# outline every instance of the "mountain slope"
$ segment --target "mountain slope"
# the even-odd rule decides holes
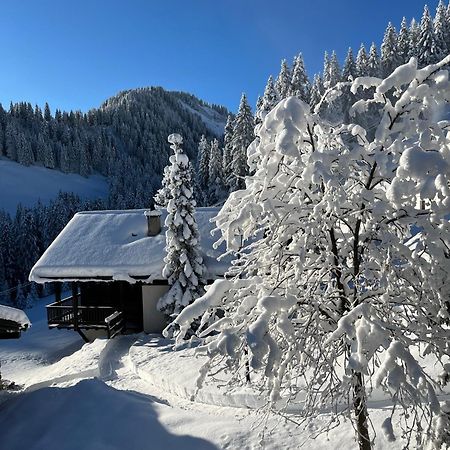
[[[167,163],[170,152],[166,136],[175,132],[184,136],[184,151],[195,162],[198,142],[203,134],[209,139],[221,136],[228,112],[224,107],[208,104],[192,95],[180,92],[168,92],[158,86],[124,91],[110,98],[99,107],[86,113],[57,111],[52,115],[47,104],[43,112],[39,107],[34,108],[28,103],[15,104],[7,111],[0,107],[0,155],[24,165],[41,165],[68,173],[76,173],[86,176],[96,173],[106,176],[110,183],[109,208],[145,207],[159,186],[164,167]]]
[[[56,197],[59,191],[66,192],[71,192],[79,196],[83,199],[88,199],[107,198],[108,194],[108,186],[105,177],[98,175],[92,175],[88,177],[83,177],[77,174],[65,174],[59,171],[36,166],[27,167],[5,159],[0,159],[0,210],[4,210],[14,216],[18,204],[28,207],[34,206],[39,200],[45,204]]]

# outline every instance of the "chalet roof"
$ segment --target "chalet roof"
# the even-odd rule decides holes
[[[26,329],[31,325],[30,321],[24,311],[11,307],[3,305],[0,305],[0,320],[3,324],[10,323],[14,327],[21,329]]]
[[[54,281],[124,280],[129,282],[163,280],[162,273],[165,254],[165,230],[164,223],[166,212],[162,212],[161,221],[163,227],[159,235],[147,237],[147,220],[144,214],[145,210],[118,210],[114,211],[78,212],[70,221],[33,267],[30,273],[29,279],[39,283]],[[202,255],[207,269],[206,278],[213,279],[223,276],[229,266],[229,261],[218,261],[217,257],[223,253],[224,248],[214,249],[213,244],[217,239],[210,234],[216,225],[209,220],[218,214],[219,208],[197,208],[195,217],[199,228]]]

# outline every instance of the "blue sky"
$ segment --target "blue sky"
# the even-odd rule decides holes
[[[123,89],[158,85],[170,90],[180,90],[192,93],[207,101],[224,105],[232,110],[236,110],[242,90],[247,93],[253,106],[259,93],[263,91],[268,75],[278,73],[281,58],[290,59],[301,50],[310,76],[322,69],[323,51],[336,49],[340,60],[344,59],[348,46],[357,50],[361,42],[379,44],[388,20],[398,27],[403,16],[421,18],[424,0],[342,0],[326,1],[280,0],[276,1],[254,0],[3,0],[0,9],[1,56],[0,83],[0,101],[7,107],[10,101],[28,101],[42,106],[47,100],[52,108],[88,110]],[[437,4],[436,0],[428,2],[433,14]]]

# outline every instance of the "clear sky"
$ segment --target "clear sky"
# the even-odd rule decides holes
[[[42,106],[47,100],[52,108],[88,110],[123,89],[158,85],[170,90],[180,90],[192,93],[209,102],[222,104],[235,111],[242,91],[246,91],[253,107],[258,94],[262,93],[269,74],[277,75],[281,58],[290,59],[301,50],[308,72],[311,76],[322,68],[323,52],[335,49],[342,62],[350,45],[356,52],[361,42],[379,44],[388,21],[399,27],[402,16],[420,18],[425,0],[272,0],[2,0],[0,10],[1,56],[0,83],[0,101],[7,107],[10,101],[28,101]],[[433,14],[438,0],[428,1]]]

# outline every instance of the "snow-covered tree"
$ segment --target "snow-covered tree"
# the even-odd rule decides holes
[[[231,194],[215,221],[230,252],[239,252],[228,279],[216,281],[204,296],[183,311],[172,326],[180,326],[178,340],[183,337],[192,320],[203,315],[204,322],[217,307],[224,316],[204,331],[205,344],[202,348],[210,357],[201,371],[203,375],[225,357],[227,365],[237,370],[246,364],[258,375],[252,378],[261,391],[266,390],[268,403],[274,409],[298,405],[304,419],[314,419],[327,407],[330,412],[330,428],[352,412],[359,449],[371,449],[367,398],[376,387],[392,397],[393,405],[382,427],[389,439],[395,439],[395,425],[391,421],[393,411],[403,411],[400,425],[405,448],[409,448],[412,438],[420,449],[430,434],[434,417],[445,419],[436,395],[437,381],[418,359],[420,351],[444,369],[450,355],[449,330],[450,224],[447,217],[450,205],[450,136],[447,131],[447,121],[436,121],[436,110],[450,100],[448,72],[440,69],[450,62],[450,56],[438,64],[419,70],[415,59],[397,69],[387,79],[360,78],[351,83],[353,93],[361,86],[371,88],[372,98],[358,101],[352,109],[363,112],[369,103],[377,102],[382,116],[373,133],[354,123],[331,126],[295,96],[284,100],[266,117],[251,151],[259,154],[257,171],[248,179],[246,189]]]
[[[311,86],[307,75],[303,58],[301,53],[294,58],[292,73],[292,77],[290,87],[289,95],[296,96],[304,101],[308,103],[309,99]]]
[[[420,26],[418,22],[413,18],[411,21],[409,30],[410,42],[410,50],[409,57],[417,57],[419,53],[418,42],[420,30]]]
[[[325,52],[324,59],[324,63],[323,82],[325,89],[333,88],[340,80],[341,76],[341,72],[339,64],[336,53],[333,50],[331,57],[329,57],[327,52]]]
[[[209,168],[209,172],[208,177],[209,181],[208,196],[208,203],[212,205],[216,204],[219,200],[223,199],[225,195],[225,191],[223,182],[222,161],[222,156],[218,140],[214,139],[211,143],[210,147]]]
[[[368,60],[367,65],[367,75],[373,77],[380,77],[382,73],[380,57],[379,57],[377,48],[375,43],[372,43],[369,52]]]
[[[397,53],[400,63],[403,64],[407,62],[412,55],[410,55],[410,35],[408,26],[407,21],[405,17],[403,17],[401,24],[400,30],[398,35],[397,46]]]
[[[161,208],[166,208],[171,197],[170,181],[171,169],[169,165],[164,168],[163,177],[161,183],[161,187],[156,193],[153,198],[155,205]]]
[[[275,87],[277,91],[279,96],[281,99],[285,98],[289,95],[290,89],[290,85],[292,77],[291,72],[288,65],[286,60],[284,58],[281,63],[280,72],[276,80]]]
[[[364,44],[361,44],[361,45],[358,52],[356,60],[356,66],[357,76],[361,77],[362,76],[367,76],[368,74],[368,57]]]
[[[436,49],[436,55],[437,59],[443,58],[449,53],[447,44],[448,36],[450,29],[450,24],[447,19],[447,8],[443,0],[440,0],[436,10],[436,12],[433,25],[434,29],[434,34]]]
[[[397,67],[403,63],[400,57],[398,47],[398,37],[394,26],[390,22],[386,29],[381,47],[381,63],[382,73],[383,77],[386,77],[392,73]]]
[[[313,81],[312,87],[311,88],[310,103],[312,107],[318,105],[321,99],[324,92],[324,88],[322,79],[320,75],[321,74],[315,74]]]
[[[425,5],[420,24],[420,28],[417,41],[418,61],[420,66],[424,66],[437,61],[440,56],[438,53],[439,50],[436,45],[436,40],[435,38],[433,21],[427,5]]]
[[[210,154],[210,145],[203,134],[198,146],[198,151],[197,156],[198,160],[197,175],[197,179],[198,185],[202,192],[205,193],[207,192],[209,184],[209,168],[210,160],[209,162]]]
[[[275,87],[273,77],[270,75],[267,82],[260,106],[256,112],[256,117],[258,118],[259,122],[263,121],[265,116],[274,108],[280,99],[277,91]]]
[[[238,112],[234,121],[233,134],[231,144],[232,151],[231,174],[229,181],[230,190],[234,191],[245,187],[245,178],[248,174],[249,168],[247,162],[247,148],[254,138],[254,119],[245,94],[242,94]]]
[[[224,131],[224,145],[222,166],[223,168],[223,176],[224,184],[228,189],[230,186],[229,184],[232,173],[232,141],[234,125],[234,121],[232,116],[228,114],[227,120]]]
[[[167,279],[171,289],[158,301],[158,308],[168,316],[176,315],[184,308],[204,293],[204,277],[205,269],[200,252],[199,233],[195,218],[195,200],[193,199],[191,171],[188,157],[184,154],[181,146],[183,141],[182,137],[178,134],[171,134],[168,138],[174,154],[170,156],[170,163],[168,181],[168,187],[170,191],[170,198],[167,205],[167,216],[165,222],[167,228],[166,235],[166,256],[164,260],[163,276]]]
[[[353,54],[353,51],[351,47],[349,47],[344,64],[342,73],[342,77],[343,81],[347,81],[355,79],[357,76],[357,70],[356,65]]]

